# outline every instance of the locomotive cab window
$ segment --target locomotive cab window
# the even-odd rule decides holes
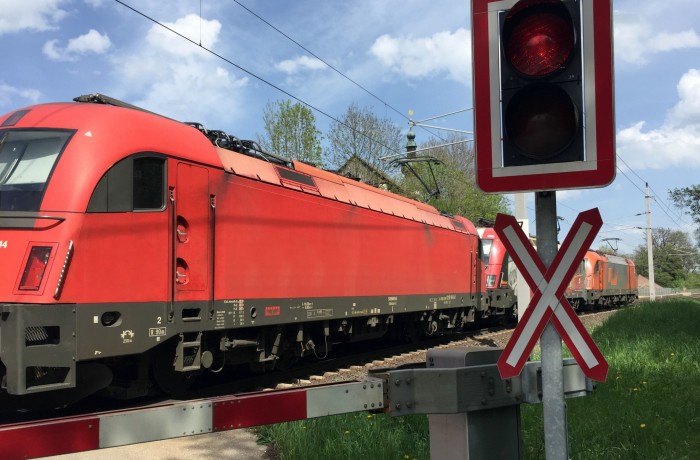
[[[482,259],[483,263],[487,266],[488,266],[490,258],[490,254],[493,243],[493,239],[482,239],[480,240]]]
[[[119,212],[142,211],[158,211],[165,208],[165,158],[150,156],[138,156],[124,159],[116,164],[102,177],[93,193],[88,206],[87,212]]]
[[[6,130],[0,133],[0,211],[38,211],[48,182],[57,160],[73,133],[72,131],[50,130]]]

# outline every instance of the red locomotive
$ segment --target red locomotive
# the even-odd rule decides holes
[[[103,388],[120,397],[142,396],[154,382],[165,392],[180,392],[204,369],[216,371],[229,364],[248,364],[264,368],[311,351],[324,356],[334,343],[378,337],[390,331],[401,334],[436,333],[460,328],[476,318],[489,315],[477,231],[467,219],[443,215],[434,208],[298,162],[290,162],[261,150],[255,143],[150,113],[101,95],[78,97],[75,102],[32,106],[0,116],[0,354],[3,392],[10,395],[68,394],[73,400]]]
[[[491,307],[495,311],[504,313],[507,318],[517,319],[517,298],[514,290],[517,273],[514,265],[511,261],[505,246],[493,228],[477,228],[482,243],[485,283]]]
[[[120,398],[143,396],[154,386],[168,393],[184,392],[199,373],[238,364],[266,370],[308,353],[325,356],[334,344],[379,337],[389,333],[409,338],[458,330],[481,318],[514,316],[517,310],[507,252],[491,228],[478,230],[465,218],[442,214],[432,207],[299,162],[290,162],[221,131],[208,131],[200,125],[175,121],[101,95],[76,97],[76,102],[32,106],[0,116],[0,373],[4,400],[62,405],[103,389]],[[624,303],[636,298],[636,279],[631,261],[609,256],[586,256],[585,271],[575,277],[568,295],[579,304]]]

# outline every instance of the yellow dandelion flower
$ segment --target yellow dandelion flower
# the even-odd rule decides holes
[[[636,391],[634,392],[638,391],[638,388],[633,388],[633,391]]]
[[[646,424],[642,423],[641,425],[640,423],[640,428],[645,428],[646,426]]]
[[[408,459],[411,457],[407,454],[405,454],[404,457],[404,459]]]
[[[350,433],[351,432],[346,430],[344,433],[346,435]]]
[[[369,414],[368,416],[367,414],[367,419],[371,419],[375,417],[374,416],[373,414]]]

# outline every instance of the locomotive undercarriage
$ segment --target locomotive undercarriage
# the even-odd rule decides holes
[[[187,324],[187,330],[165,338],[158,345],[133,353],[120,354],[104,348],[87,351],[79,349],[76,337],[77,324],[81,324],[80,308],[73,305],[55,305],[51,306],[4,304],[0,327],[0,375],[2,379],[3,407],[7,409],[4,399],[19,401],[16,407],[57,407],[73,403],[95,392],[102,391],[115,398],[128,399],[144,396],[155,390],[171,394],[184,393],[201,374],[244,366],[258,372],[287,368],[301,358],[325,359],[336,345],[382,338],[387,336],[393,339],[413,341],[423,336],[440,335],[463,330],[477,319],[488,317],[491,313],[485,303],[483,308],[468,306],[383,315],[364,316],[221,330],[196,330],[196,324]],[[123,325],[116,326],[125,350],[140,336]],[[89,307],[91,324],[98,320],[93,307]],[[96,325],[106,332],[115,327]],[[133,308],[144,312],[143,304]],[[105,339],[98,334],[93,339]],[[125,318],[129,313],[122,309]]]
[[[587,292],[587,298],[584,308],[589,309],[598,309],[614,307],[628,304],[633,302],[638,298],[636,291],[626,290],[622,290],[616,291],[610,290],[602,291],[592,290]]]
[[[414,341],[423,336],[440,335],[465,329],[477,316],[476,308],[470,307],[458,308],[412,313],[332,320],[220,331],[204,331],[179,334],[145,354],[136,362],[131,364],[126,375],[131,375],[131,380],[124,378],[125,372],[115,371],[115,383],[107,389],[111,396],[121,398],[131,398],[145,395],[154,388],[169,394],[184,393],[194,383],[198,376],[205,372],[215,373],[238,366],[244,366],[253,372],[265,372],[288,368],[301,358],[325,359],[336,345],[376,339],[387,336],[399,340]]]

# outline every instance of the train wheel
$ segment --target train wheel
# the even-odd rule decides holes
[[[288,370],[295,366],[299,360],[299,354],[295,352],[295,347],[296,343],[289,341],[285,341],[277,359],[275,360],[274,365],[274,369],[282,371]]]
[[[175,338],[161,345],[153,350],[151,358],[151,375],[156,386],[164,393],[172,395],[178,395],[187,392],[191,387],[200,373],[194,372],[179,372],[175,370],[174,364],[178,340]]]
[[[420,336],[415,322],[408,321],[402,326],[403,340],[405,343],[414,344],[418,343]]]

